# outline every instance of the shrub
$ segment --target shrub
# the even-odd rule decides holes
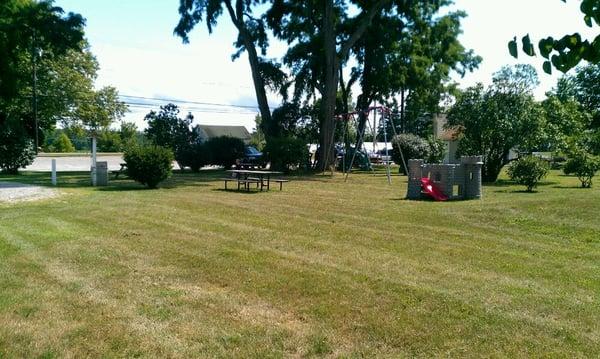
[[[237,160],[244,156],[245,145],[243,141],[240,139],[227,136],[222,136],[209,139],[205,144],[209,154],[210,154],[210,163],[214,165],[225,166],[223,167],[228,168],[235,164]]]
[[[194,172],[199,172],[199,170],[210,162],[210,155],[208,151],[208,147],[204,144],[191,144],[179,150],[175,155],[176,160],[180,166],[184,167],[188,167]]]
[[[63,132],[61,132],[61,133],[55,141],[51,146],[55,152],[66,153],[75,152],[75,148],[67,135]]]
[[[543,159],[530,155],[519,158],[517,161],[512,163],[508,169],[508,174],[511,180],[512,180],[519,184],[526,186],[528,192],[532,192],[540,180],[546,177],[549,171],[549,164]]]
[[[11,126],[5,124],[0,127],[0,169],[5,172],[13,174],[17,173],[19,168],[28,166],[32,163],[35,157],[35,150],[33,140],[27,136],[24,129],[17,125]]]
[[[563,170],[566,175],[575,174],[581,182],[582,188],[590,188],[592,185],[592,180],[598,170],[600,170],[600,159],[583,151],[579,151],[571,156],[571,157],[565,164]]]
[[[267,139],[267,143],[264,149],[264,152],[267,160],[271,162],[271,168],[275,170],[287,172],[293,168],[298,168],[306,164],[308,156],[308,151],[306,143],[300,139],[292,137],[272,137]]]
[[[400,152],[400,148],[404,157],[404,161],[408,162],[409,159],[422,159],[429,163],[438,163],[443,160],[445,153],[443,142],[435,139],[425,139],[412,134],[401,134],[396,136],[392,140],[393,149],[392,152],[392,160],[400,165],[400,171],[406,174],[407,172],[404,166]]]
[[[152,145],[146,146],[133,146],[127,149],[124,154],[124,160],[127,165],[127,175],[138,182],[151,188],[156,188],[158,184],[168,178],[172,172],[172,164],[174,157],[171,150],[163,147]]]

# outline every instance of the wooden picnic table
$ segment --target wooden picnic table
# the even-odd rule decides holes
[[[255,183],[259,186],[261,191],[266,187],[267,191],[270,189],[271,175],[275,175],[282,174],[282,172],[275,171],[259,170],[248,170],[237,169],[233,170],[229,170],[225,171],[232,174],[232,179],[238,181],[238,190],[240,189],[240,185],[243,184],[248,191],[250,183]],[[281,190],[283,182],[287,182],[287,180],[279,180],[279,178],[276,182],[280,184],[280,190]],[[227,181],[225,181],[225,186],[227,190]]]
[[[117,170],[110,171],[115,175],[115,179],[118,179],[119,175],[124,174],[126,174],[127,166],[127,164],[125,163],[120,163],[120,168],[121,169]]]

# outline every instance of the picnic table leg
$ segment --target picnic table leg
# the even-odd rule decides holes
[[[267,190],[270,190],[270,175],[267,175]]]

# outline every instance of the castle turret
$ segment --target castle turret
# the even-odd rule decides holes
[[[416,200],[421,198],[421,188],[422,168],[424,161],[420,159],[408,159],[408,183],[407,198]]]
[[[482,196],[482,164],[483,166],[482,156],[462,156],[461,159],[461,164],[464,170],[464,176],[463,199],[480,199]]]

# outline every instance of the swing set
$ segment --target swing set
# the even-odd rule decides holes
[[[389,123],[395,137],[397,134],[396,129],[393,123],[390,109],[384,106],[373,106],[363,111],[356,111],[336,116],[336,121],[344,121],[344,136],[343,141],[345,150],[342,156],[342,167],[345,177],[345,183],[357,159],[358,149],[349,147],[349,125],[351,121],[355,128],[359,129],[359,122],[358,118],[363,113],[366,119],[365,124],[359,134],[358,143],[362,144],[362,160],[364,169],[368,162],[368,169],[372,170],[370,161],[364,141],[365,132],[368,130],[373,134],[373,153],[378,152],[377,141],[377,133],[378,125],[384,128],[383,134],[385,146],[385,155],[386,173],[388,184],[391,184],[391,164],[390,155],[388,147],[387,126]],[[346,165],[347,155],[350,149],[352,149],[352,155],[348,166]],[[406,169],[407,168],[404,156],[400,148],[400,155]],[[371,114],[373,115],[371,121]]]

